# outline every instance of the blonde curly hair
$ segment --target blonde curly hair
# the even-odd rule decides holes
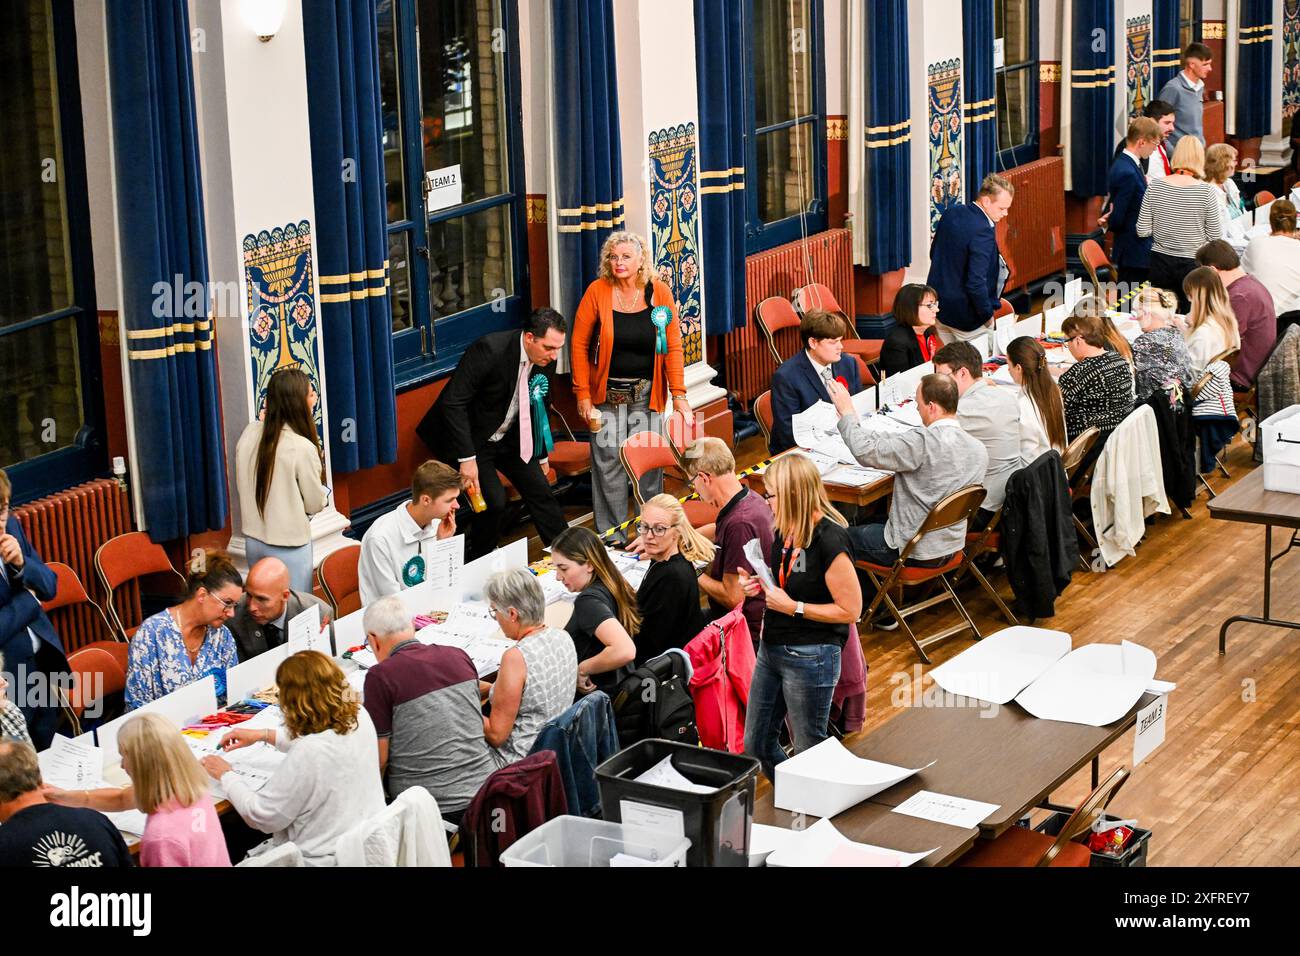
[[[598,277],[612,283],[616,281],[609,263],[610,257],[616,247],[625,244],[634,246],[641,256],[641,262],[636,275],[636,284],[641,287],[647,285],[655,276],[648,243],[638,234],[627,231],[619,231],[611,234],[604,243],[601,250]]]

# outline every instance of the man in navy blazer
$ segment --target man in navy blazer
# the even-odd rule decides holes
[[[1114,234],[1111,258],[1117,269],[1119,282],[1129,284],[1144,282],[1148,277],[1152,244],[1152,237],[1140,238],[1136,232],[1136,225],[1148,183],[1146,173],[1148,161],[1162,139],[1157,120],[1143,116],[1135,119],[1129,124],[1125,148],[1111,166],[1108,187],[1110,202],[1105,215],[1099,219],[1099,224]]]
[[[10,511],[11,484],[6,474],[0,470],[0,517],[4,530],[0,538],[0,653],[4,658],[6,672],[11,675],[10,686],[27,723],[32,742],[38,751],[49,746],[55,734],[60,714],[55,681],[68,667],[62,644],[39,602],[53,599],[57,589],[57,577],[44,563],[27,540],[18,520]]]
[[[862,388],[857,362],[852,355],[843,354],[844,327],[840,317],[821,310],[811,310],[802,317],[799,330],[805,348],[781,365],[774,374],[771,389],[773,421],[770,448],[773,453],[795,447],[792,419],[795,414],[805,411],[820,401],[831,401],[826,381],[841,379],[852,395]]]
[[[941,320],[935,327],[942,342],[967,341],[983,335],[997,308],[1008,270],[998,250],[995,231],[997,224],[1008,215],[1014,196],[1014,187],[1001,176],[990,174],[984,180],[975,202],[951,207],[940,219],[931,247],[931,262],[927,282],[938,294]]]

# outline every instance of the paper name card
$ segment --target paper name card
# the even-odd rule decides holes
[[[774,803],[776,807],[817,817],[831,817],[871,797],[928,767],[909,769],[856,757],[836,738],[832,737],[775,766]]]
[[[852,841],[839,832],[829,819],[824,818],[803,831],[782,831],[778,828],[764,827],[763,830],[777,830],[776,834],[762,834],[763,845],[774,845],[766,854],[766,865],[776,867],[908,867],[932,853],[934,849],[918,853],[909,853]],[[751,843],[758,839],[755,835],[759,825],[753,824],[751,835]]]
[[[951,694],[1001,705],[1007,703],[1046,672],[1053,664],[1071,652],[1071,638],[1069,634],[1054,630],[1025,626],[1013,626],[988,636],[930,672],[930,676],[944,690]]]
[[[322,635],[321,630],[319,605],[313,604],[289,620],[287,630],[287,643],[289,656],[304,651],[316,650],[332,657],[332,650],[329,644],[328,634]]]
[[[286,643],[269,650],[227,670],[227,702],[235,703],[245,699],[253,693],[274,685],[276,672],[280,663],[289,656],[290,645]]]
[[[1118,644],[1093,644],[1076,649],[1055,663],[1014,699],[1027,711],[1038,718],[1101,727],[1121,719],[1142,697],[1155,674],[1157,664],[1155,655],[1146,648],[1128,641]]]

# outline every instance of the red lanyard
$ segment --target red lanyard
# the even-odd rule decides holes
[[[786,586],[787,577],[792,571],[800,553],[801,549],[797,548],[792,548],[788,542],[783,548],[781,563],[779,569],[779,585],[784,590]]]

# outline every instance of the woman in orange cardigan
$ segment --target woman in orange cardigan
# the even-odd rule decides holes
[[[654,278],[645,240],[630,232],[615,232],[603,244],[599,277],[589,285],[575,314],[571,344],[573,382],[580,414],[591,426],[594,520],[599,534],[623,523],[628,517],[628,481],[619,459],[623,440],[640,431],[661,431],[662,415],[677,411],[683,414],[688,428],[694,423],[684,384],[684,363],[679,320],[670,287]],[[662,471],[655,471],[643,477],[639,486],[644,500],[662,491]]]

